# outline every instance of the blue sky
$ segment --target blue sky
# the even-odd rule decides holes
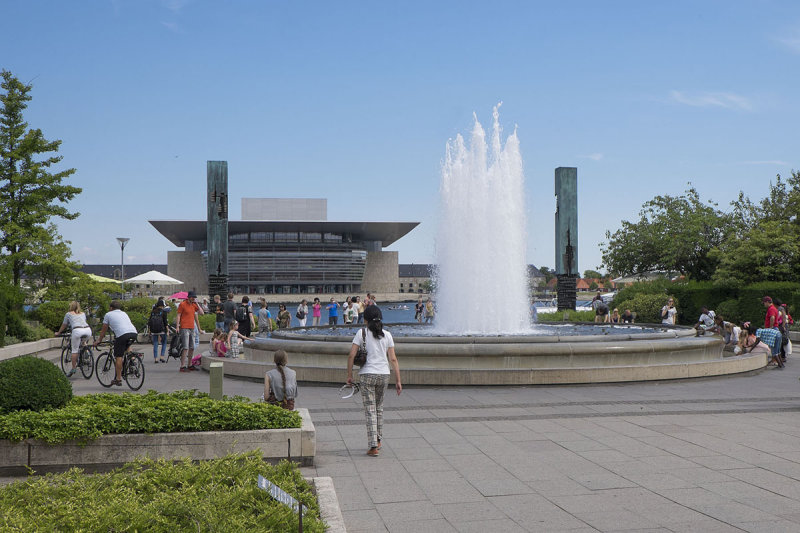
[[[800,70],[800,1],[608,1],[538,2],[530,1],[342,2],[131,0],[66,2],[2,0],[0,65],[34,87],[26,121],[62,143],[63,166],[78,169],[70,181],[85,190],[70,206],[82,215],[59,226],[77,258],[86,264],[119,262],[118,236],[130,237],[125,263],[164,263],[172,245],[146,222],[150,219],[204,219],[206,160],[228,160],[232,219],[240,218],[240,197],[327,197],[329,220],[420,221],[420,226],[393,246],[403,263],[433,262],[441,164],[448,139],[472,129],[473,111],[488,130],[493,106],[502,100],[500,119],[507,135],[517,125],[526,175],[529,263],[553,267],[554,167],[578,166],[580,270],[598,267],[606,230],[616,231],[622,219],[635,220],[642,203],[659,194],[681,194],[690,181],[704,197],[725,206],[742,190],[754,199],[765,196],[770,179],[797,168]]]

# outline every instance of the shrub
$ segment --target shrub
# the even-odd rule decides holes
[[[98,394],[75,397],[63,408],[36,413],[23,411],[0,415],[0,438],[17,441],[32,437],[51,443],[73,440],[86,442],[107,434],[209,431],[226,431],[289,428],[297,428],[301,426],[299,413],[264,403],[251,403],[248,398],[238,397],[215,400],[194,391],[179,391],[171,393],[158,393],[152,390],[143,395],[130,393],[116,394]]]
[[[594,322],[595,312],[591,310],[589,311],[578,311],[568,310],[566,311],[558,311],[550,313],[537,313],[538,321],[541,322],[561,322],[565,321],[570,322]],[[566,320],[564,318],[564,313],[568,314]]]
[[[47,408],[64,406],[72,397],[72,386],[64,374],[51,362],[31,356],[22,356],[0,362],[0,413],[6,413],[17,410],[26,410],[39,411]]]
[[[325,525],[320,519],[319,506],[310,485],[305,481],[296,465],[285,461],[275,466],[265,463],[255,451],[197,463],[186,459],[176,464],[171,461],[140,459],[110,473],[87,475],[77,469],[46,477],[35,476],[0,489],[0,509],[4,531],[142,531],[159,532],[198,531],[260,531],[289,532],[298,530],[298,516],[287,506],[273,499],[268,493],[257,486],[256,480],[262,475],[290,494],[304,505],[303,528],[310,533],[322,533]]]
[[[216,326],[215,325],[216,318],[214,313],[208,313],[198,317],[200,326],[201,329],[207,332],[213,332]]]
[[[667,297],[660,294],[639,294],[624,303],[624,309],[630,309],[635,314],[637,323],[661,323],[661,310],[665,304]],[[675,305],[678,306],[677,298],[675,298]]]
[[[719,303],[716,307],[715,311],[716,315],[724,318],[724,320],[738,324],[744,321],[744,317],[740,313],[738,300],[730,299]]]
[[[69,309],[70,301],[62,301],[55,300],[41,303],[32,314],[32,317],[40,322],[44,326],[54,331],[58,329],[62,323],[65,315]]]
[[[127,313],[132,323],[137,330],[138,331],[142,331],[146,325],[150,314],[149,312],[145,315],[137,311],[128,311]]]

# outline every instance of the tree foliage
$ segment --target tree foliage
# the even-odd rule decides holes
[[[10,270],[11,280],[18,287],[26,265],[37,262],[37,254],[46,247],[63,245],[54,228],[48,225],[53,218],[75,219],[79,214],[69,211],[64,204],[81,192],[80,188],[62,184],[64,180],[74,173],[75,169],[51,171],[51,167],[61,162],[63,156],[57,155],[61,140],[48,141],[40,129],[29,129],[22,115],[31,99],[30,93],[32,85],[22,83],[8,71],[0,72],[2,92],[0,96],[0,251],[5,267]]]
[[[657,196],[643,205],[637,222],[622,221],[622,228],[613,233],[606,232],[607,243],[602,248],[603,265],[611,272],[625,275],[656,271],[677,272],[693,279],[702,280],[710,279],[719,260],[709,253],[724,240],[730,216],[717,208],[716,204],[702,202],[696,190],[690,186],[682,196]]]

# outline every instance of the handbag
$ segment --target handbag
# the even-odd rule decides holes
[[[266,404],[267,403],[278,406],[288,410],[294,410],[295,406],[295,400],[286,398],[280,401],[278,401],[274,393],[270,387],[269,395],[265,400]]]
[[[305,319],[305,312],[301,311],[303,310],[298,310],[296,313],[296,318],[300,319],[301,321],[304,317]]]
[[[354,360],[354,365],[362,367],[366,364],[367,357],[366,338],[366,333],[365,328],[362,328],[362,342],[357,351]]]

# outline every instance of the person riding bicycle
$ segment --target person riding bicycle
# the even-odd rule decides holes
[[[98,345],[103,340],[108,329],[110,327],[115,336],[114,346],[113,350],[115,358],[115,380],[110,384],[121,386],[123,381],[121,375],[123,358],[126,351],[135,341],[137,337],[137,329],[132,323],[127,313],[121,310],[122,304],[117,300],[113,300],[110,304],[110,311],[104,315],[101,329],[98,335],[98,339],[93,343],[96,349]]]
[[[81,338],[91,336],[92,331],[87,322],[85,313],[82,312],[79,302],[72,301],[61,325],[61,326],[54,336],[58,337],[67,328],[71,329],[70,341],[71,347],[71,360],[72,366],[71,370],[67,373],[67,377],[70,377],[76,373],[77,367],[78,354],[80,348]]]

